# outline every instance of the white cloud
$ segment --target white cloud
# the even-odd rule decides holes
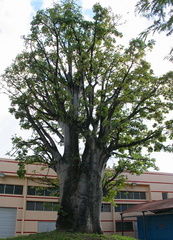
[[[31,5],[31,0],[0,0],[0,64],[0,74],[2,74],[5,68],[11,64],[13,59],[15,58],[17,54],[21,52],[23,48],[23,40],[21,37],[22,35],[26,35],[29,33],[30,25],[34,11]],[[15,120],[14,117],[9,114],[8,109],[10,105],[8,97],[0,93],[1,110],[0,113],[0,157],[5,157],[5,153],[11,149],[11,137],[17,132],[19,132],[19,126],[18,121]]]
[[[22,51],[23,45],[23,41],[21,38],[21,36],[28,33],[30,28],[29,23],[31,22],[31,18],[33,14],[33,10],[31,6],[30,0],[0,0],[0,51],[1,55],[0,56],[1,62],[0,69],[0,73],[8,66],[18,53]]]
[[[43,0],[43,8],[48,8],[53,7],[54,2],[59,3],[57,2],[61,2],[57,0],[53,1],[55,0],[50,1],[46,0]]]

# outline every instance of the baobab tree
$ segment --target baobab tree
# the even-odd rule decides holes
[[[62,4],[55,4],[53,8],[38,12],[31,23],[31,33],[25,37],[25,50],[17,56],[12,65],[8,68],[3,76],[3,81],[11,101],[10,111],[20,122],[21,129],[33,131],[31,137],[26,140],[14,136],[13,141],[15,152],[15,158],[19,160],[20,174],[25,173],[24,163],[31,164],[37,162],[45,163],[57,173],[60,183],[60,200],[61,210],[58,214],[57,228],[86,232],[102,233],[100,222],[100,211],[103,194],[102,187],[102,180],[106,165],[110,158],[115,159],[116,163],[115,168],[117,176],[125,170],[132,172],[139,172],[144,171],[155,164],[154,160],[149,157],[148,153],[163,149],[172,150],[164,145],[173,122],[163,119],[173,106],[171,100],[172,92],[172,74],[166,75],[160,78],[154,76],[150,64],[145,61],[145,53],[148,48],[152,48],[152,41],[145,43],[139,39],[133,39],[127,48],[117,44],[116,40],[122,36],[117,29],[117,18],[107,9],[98,4],[93,5],[93,20],[85,20],[80,8],[72,1],[66,1]],[[115,179],[112,175],[108,180]],[[106,182],[103,189],[106,189]],[[143,153],[145,148],[147,153]]]

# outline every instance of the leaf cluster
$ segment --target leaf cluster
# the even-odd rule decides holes
[[[160,32],[165,31],[167,34],[167,36],[171,35],[173,32],[173,12],[172,8],[173,4],[172,0],[151,0],[153,1],[145,0],[141,0],[137,3],[136,7],[136,11],[149,19],[151,19],[153,20],[153,24],[142,34],[146,34],[152,31],[153,32]]]

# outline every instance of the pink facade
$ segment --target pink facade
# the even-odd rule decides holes
[[[3,233],[4,229],[10,227],[5,225],[5,221],[8,221],[8,217],[12,219],[10,216],[14,216],[14,219],[11,224],[11,229],[5,230],[14,236],[23,235],[45,231],[49,231],[55,228],[55,224],[57,216],[57,213],[54,207],[58,203],[58,198],[49,195],[47,191],[42,191],[41,195],[37,195],[36,188],[39,185],[38,180],[47,175],[51,179],[55,179],[57,174],[53,171],[40,164],[28,165],[26,167],[27,173],[24,179],[20,179],[17,175],[16,172],[18,168],[18,163],[11,159],[0,158],[0,163],[0,238],[3,237]],[[164,198],[173,198],[173,174],[169,173],[153,172],[149,172],[138,176],[125,173],[123,174],[128,176],[127,184],[123,190],[119,193],[115,199],[116,207],[109,203],[102,203],[101,222],[105,234],[121,234],[121,217],[120,213],[135,204],[144,203],[150,201],[160,200]],[[125,235],[137,237],[136,219],[135,217],[130,217],[125,219]]]

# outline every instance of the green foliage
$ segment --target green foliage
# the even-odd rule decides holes
[[[114,200],[114,199],[119,190],[123,188],[126,184],[125,183],[127,179],[123,174],[120,174],[124,171],[116,171],[116,166],[112,169],[107,169],[104,174],[104,177],[102,182],[103,192],[103,201],[107,202],[111,202],[113,205],[117,205],[116,204]]]
[[[153,24],[148,28],[146,32],[142,33],[145,34],[146,34],[152,31],[155,32],[160,32],[164,31],[168,34],[166,35],[171,35],[173,31],[173,21],[172,8],[173,4],[172,0],[154,0],[150,1],[146,0],[141,0],[137,3],[136,7],[138,12],[139,13],[148,18],[153,20]]]
[[[110,236],[106,236],[95,234],[85,234],[79,233],[61,232],[54,231],[50,232],[33,234],[27,236],[23,236],[17,237],[5,238],[8,240],[36,240],[40,239],[45,240],[53,240],[51,239],[58,240],[96,240],[135,240],[134,238],[130,237],[121,236],[117,235]]]
[[[8,68],[3,76],[3,81],[11,101],[10,111],[20,122],[21,129],[32,131],[31,137],[26,140],[16,136],[12,139],[14,148],[11,155],[20,161],[18,174],[22,177],[25,173],[24,165],[39,162],[46,164],[57,172],[61,162],[71,165],[75,170],[76,177],[84,166],[89,166],[85,162],[86,152],[100,152],[98,161],[99,168],[103,170],[110,157],[115,160],[116,181],[111,183],[110,179],[115,180],[115,175],[108,174],[103,183],[103,187],[110,196],[114,195],[113,186],[116,190],[124,184],[124,177],[117,177],[124,171],[139,174],[151,167],[156,168],[154,159],[150,158],[149,153],[163,150],[172,152],[172,147],[165,144],[167,138],[172,138],[172,121],[166,118],[167,114],[173,109],[172,97],[173,93],[172,85],[173,79],[173,74],[169,73],[159,78],[154,76],[150,65],[145,59],[145,53],[153,47],[154,41],[144,42],[140,39],[132,39],[127,48],[117,44],[117,39],[121,37],[116,25],[118,18],[109,10],[98,4],[93,5],[93,20],[87,20],[83,17],[81,9],[72,1],[65,1],[65,3],[55,4],[53,8],[38,12],[31,23],[31,33],[25,37],[25,50],[17,56],[12,65]],[[91,142],[95,144],[95,150],[89,148]],[[84,150],[79,152],[81,142],[83,142]]]

